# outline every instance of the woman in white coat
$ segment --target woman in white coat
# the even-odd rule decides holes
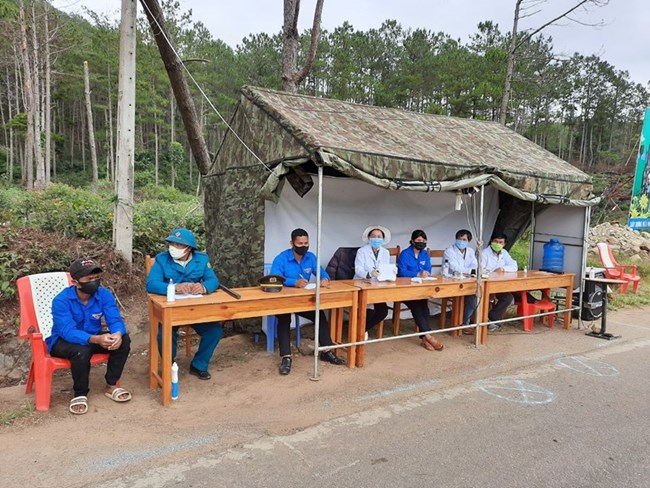
[[[355,279],[375,279],[380,275],[379,268],[380,265],[386,265],[390,263],[390,255],[388,250],[383,246],[391,241],[391,233],[387,228],[379,225],[374,225],[366,228],[362,235],[362,241],[368,243],[358,250],[355,261]],[[374,303],[374,309],[368,309],[366,317],[366,332],[375,326],[387,317],[388,309],[386,303]]]

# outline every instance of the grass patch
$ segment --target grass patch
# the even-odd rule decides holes
[[[32,415],[35,411],[34,405],[31,401],[27,402],[21,407],[16,410],[11,411],[7,412],[0,412],[0,425],[11,425],[15,421],[20,418]]]

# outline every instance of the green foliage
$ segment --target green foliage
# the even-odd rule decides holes
[[[53,184],[41,192],[31,192],[15,187],[0,188],[0,218],[4,222],[10,222],[13,227],[25,227],[54,232],[70,237],[84,238],[99,242],[111,242],[114,205],[114,195],[110,188],[101,188],[98,193],[61,184]],[[197,198],[169,187],[147,186],[141,195],[146,198],[136,203],[134,211],[134,250],[146,254],[164,248],[163,240],[174,227],[187,227],[195,233],[202,247],[204,242],[203,210]],[[46,261],[53,264],[53,269],[62,269],[70,263],[68,257],[53,250],[35,248],[23,250],[35,261]],[[0,241],[0,283],[8,282],[20,275],[28,274],[29,270],[20,270],[16,276],[12,270],[13,256],[8,253],[2,254],[2,244]]]
[[[530,232],[528,231],[513,245],[509,251],[510,255],[517,263],[520,270],[524,269],[524,266],[528,266],[529,261],[530,241]]]
[[[29,416],[35,413],[35,408],[33,402],[28,401],[21,407],[15,410],[4,412],[0,412],[0,425],[11,425],[15,421],[20,418],[24,417]]]

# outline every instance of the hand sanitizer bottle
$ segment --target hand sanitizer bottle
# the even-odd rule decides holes
[[[167,288],[166,297],[167,295],[167,302],[171,302],[175,301],[176,297],[175,296],[175,286],[172,279],[170,279]]]
[[[441,273],[443,277],[448,277],[449,275],[449,265],[447,260],[445,259],[442,266]]]
[[[179,392],[178,377],[178,366],[176,362],[173,362],[171,370],[171,378],[172,384],[171,399],[177,401]]]

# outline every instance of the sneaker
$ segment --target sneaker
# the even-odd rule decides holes
[[[492,324],[488,325],[488,331],[493,332],[499,329],[500,327],[500,325],[496,324]]]
[[[292,361],[291,357],[287,356],[283,357],[282,358],[281,363],[279,367],[279,373],[282,375],[287,375],[290,373]]]
[[[367,330],[365,333],[364,340],[367,341],[368,341],[369,336]]]

